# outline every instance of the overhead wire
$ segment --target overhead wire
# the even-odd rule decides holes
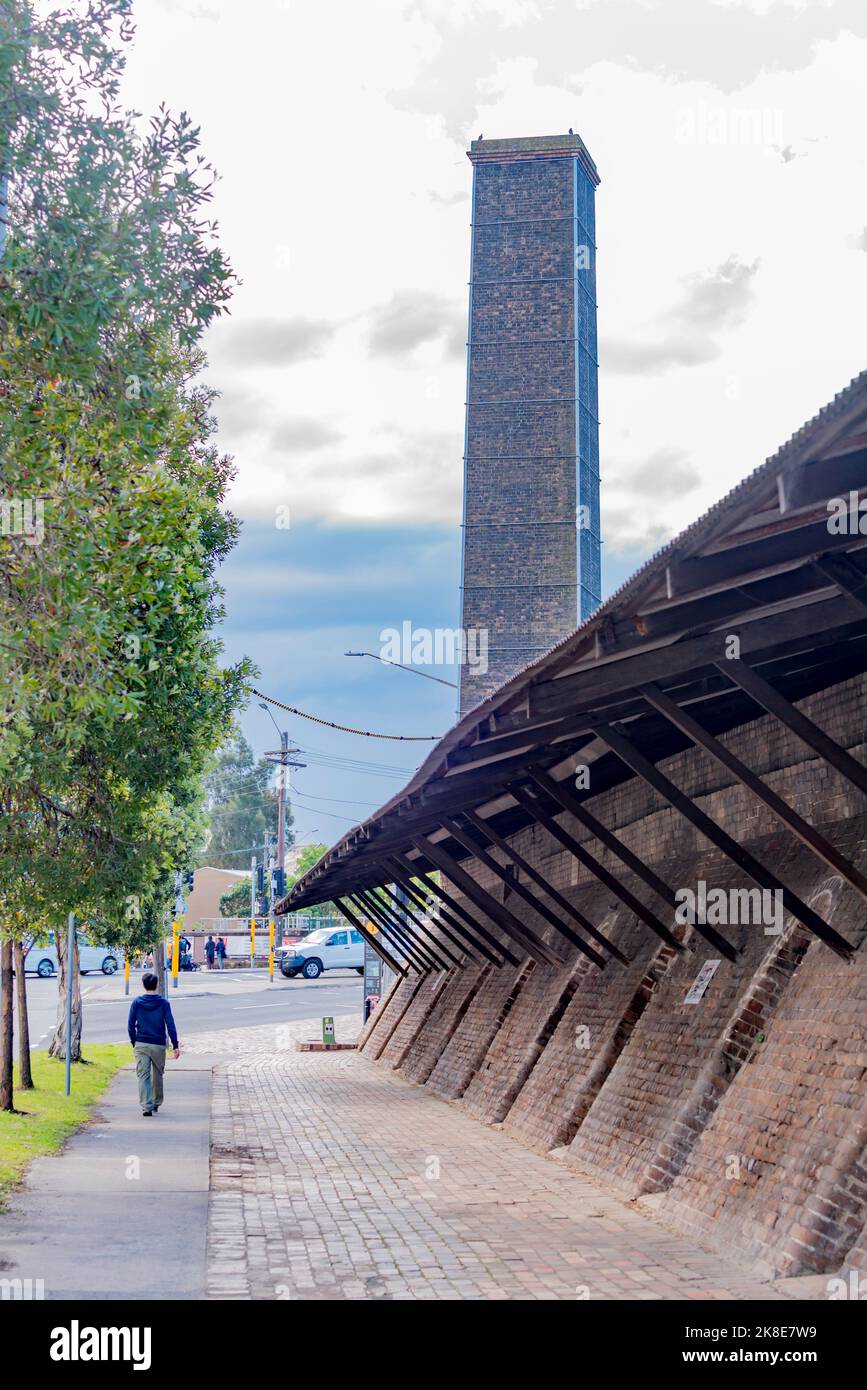
[[[331,721],[290,706],[251,687],[247,687],[250,693],[267,702],[292,714],[328,728],[361,736],[391,741],[414,742],[437,742],[443,735],[419,736],[411,736],[369,731]]]

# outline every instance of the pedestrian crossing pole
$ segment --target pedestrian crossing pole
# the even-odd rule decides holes
[[[184,879],[181,871],[175,871],[175,893],[174,916],[172,927],[172,987],[177,990],[178,984],[180,948],[179,943],[181,924],[180,917],[186,913],[186,904],[183,891]]]
[[[250,928],[251,935],[250,942],[250,968],[253,969],[255,962],[255,923],[256,901],[256,887],[257,859],[253,856],[251,866],[251,905]]]
[[[269,983],[273,984],[274,976],[274,938],[275,934],[274,903],[275,896],[274,889],[274,860],[272,855],[268,863],[267,901],[269,928]]]

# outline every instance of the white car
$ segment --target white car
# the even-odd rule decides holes
[[[309,980],[317,979],[324,971],[336,969],[355,969],[359,974],[363,974],[364,964],[364,944],[361,935],[356,930],[321,928],[314,931],[283,952],[280,964],[281,973],[288,979],[300,975]]]
[[[93,945],[82,933],[77,933],[80,970],[81,975],[98,970],[108,976],[115,974],[119,967],[119,958],[113,948]],[[58,971],[58,958],[53,931],[49,936],[49,945],[33,944],[25,957],[25,973],[34,973],[45,979]]]

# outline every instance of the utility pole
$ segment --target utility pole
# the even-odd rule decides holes
[[[277,867],[285,872],[285,818],[286,792],[289,769],[307,767],[304,763],[294,760],[293,756],[301,751],[298,747],[288,748],[288,732],[279,731],[281,744],[280,749],[267,751],[265,756],[279,768],[278,779],[278,822],[277,845]]]
[[[288,732],[284,731],[280,734],[281,746],[281,771],[279,792],[278,817],[277,866],[285,871],[285,811],[286,789],[285,760],[288,753]]]

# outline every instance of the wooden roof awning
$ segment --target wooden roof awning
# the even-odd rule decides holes
[[[867,670],[867,373],[861,375],[757,471],[652,559],[571,636],[507,683],[445,735],[404,790],[332,848],[277,906],[281,914],[330,899],[378,922],[405,969],[450,969],[469,960],[498,965],[530,956],[550,966],[575,947],[601,969],[623,959],[614,945],[506,841],[530,823],[540,824],[673,949],[680,949],[670,930],[673,889],[629,851],[593,810],[596,797],[632,777],[645,781],[760,887],[780,890],[787,910],[842,956],[850,954],[849,944],[769,869],[730,837],[659,770],[658,763],[690,746],[702,747],[804,844],[867,898],[867,878],[721,742],[717,736],[765,712],[779,720],[867,797],[867,769],[794,706],[807,695]],[[503,881],[556,931],[543,938],[466,873],[473,859]],[[641,882],[639,899],[557,820],[568,812]],[[425,893],[411,887],[420,875],[440,907],[435,935],[424,920]],[[697,926],[716,949],[731,957],[734,949],[714,927]],[[409,896],[409,908],[375,891],[392,882]],[[591,789],[574,787],[575,762],[592,768]]]

